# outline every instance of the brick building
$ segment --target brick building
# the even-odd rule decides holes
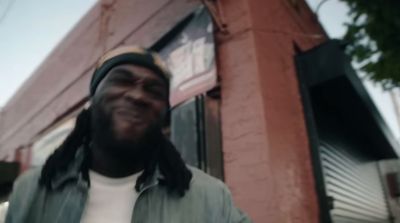
[[[312,223],[328,221],[324,194],[319,186],[321,184],[311,150],[312,146],[304,101],[295,61],[296,55],[319,45],[327,40],[326,35],[305,2],[301,0],[227,0],[216,1],[184,0],[143,0],[133,1],[125,0],[105,1],[99,2],[64,39],[25,83],[3,109],[0,126],[0,159],[7,161],[19,161],[23,170],[43,161],[59,141],[58,137],[64,135],[72,128],[75,115],[87,101],[89,81],[97,60],[103,52],[121,45],[134,44],[152,48],[162,52],[190,23],[199,7],[205,6],[213,23],[212,39],[214,52],[215,76],[189,98],[181,98],[174,108],[169,132],[177,145],[182,147],[183,156],[191,163],[224,180],[231,190],[236,204],[251,216],[255,222],[291,222]],[[183,128],[189,135],[182,138],[180,134]]]

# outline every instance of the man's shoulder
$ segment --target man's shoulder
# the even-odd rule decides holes
[[[30,203],[35,195],[37,194],[38,190],[38,183],[41,171],[41,168],[34,168],[25,172],[17,178],[18,179],[14,182],[13,189],[10,199],[10,205],[9,209],[14,213],[21,209],[27,208],[27,205],[30,205]]]
[[[26,171],[18,177],[14,184],[14,190],[26,189],[27,188],[32,188],[37,185],[41,174],[41,168],[37,167],[38,168],[33,168]]]
[[[197,204],[197,208],[204,207],[205,212],[199,212],[202,213],[206,213],[213,220],[209,222],[217,222],[215,219],[218,219],[218,222],[236,222],[250,223],[251,222],[250,218],[238,209],[237,209],[233,203],[232,196],[230,191],[226,185],[220,180],[207,174],[201,170],[193,167],[189,167],[193,174],[193,178],[191,184],[191,189],[189,190],[189,194],[188,199],[190,199]],[[200,204],[204,204],[204,206],[198,205]]]
[[[219,192],[223,191],[228,190],[227,187],[221,180],[214,177],[197,168],[190,166],[189,167],[193,175],[191,183],[191,188],[195,190],[205,191],[212,192]]]

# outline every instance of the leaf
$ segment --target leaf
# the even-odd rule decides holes
[[[346,51],[356,61],[365,65],[361,69],[366,72],[368,77],[377,82],[379,82],[385,87],[400,86],[400,0],[340,0],[347,3],[350,9],[349,15],[353,20],[349,23],[345,24],[347,27],[347,31],[343,38],[348,43]],[[380,56],[378,61],[374,61],[370,58],[379,51]]]

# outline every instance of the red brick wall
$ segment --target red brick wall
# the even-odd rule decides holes
[[[311,164],[309,146],[295,68],[293,43],[296,42],[300,48],[307,49],[323,41],[326,36],[303,1],[269,0],[221,0],[221,11],[230,34],[219,34],[219,71],[222,81],[222,125],[225,178],[233,193],[236,203],[241,207],[257,222],[285,222],[314,223],[318,222],[318,206]]]

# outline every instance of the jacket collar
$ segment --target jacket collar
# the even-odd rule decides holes
[[[51,185],[52,189],[56,189],[59,188],[69,181],[75,181],[80,185],[85,187],[88,188],[88,184],[89,185],[87,181],[83,179],[81,170],[84,159],[86,154],[85,154],[83,146],[77,150],[74,161],[71,164],[66,170],[56,175],[52,181]],[[142,191],[154,185],[158,184],[159,180],[164,178],[160,172],[158,165],[155,169],[154,174],[150,177],[141,185],[140,184],[139,190]]]
[[[73,161],[65,171],[61,172],[54,177],[51,184],[52,189],[56,189],[64,185],[66,182],[71,181],[75,181],[79,180],[79,181],[83,182],[81,171],[81,169],[85,156],[84,149],[82,145],[77,151],[75,155],[75,157]]]

